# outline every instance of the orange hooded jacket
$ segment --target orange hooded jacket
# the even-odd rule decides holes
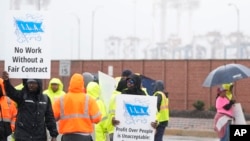
[[[1,107],[0,116],[0,121],[4,120],[2,121],[6,122],[10,122],[12,131],[14,131],[15,127],[16,116],[17,114],[17,109],[15,105],[15,102],[10,99],[10,98],[6,96],[5,88],[4,87],[3,80],[4,79],[0,78],[0,85],[2,92],[3,96],[0,96],[0,103]]]
[[[83,92],[85,90],[84,85],[84,80],[82,75],[77,73],[75,73],[71,78],[68,89],[68,92],[63,96],[56,100],[53,105],[54,116],[59,123],[58,126],[60,135],[61,134],[74,133],[78,133],[89,134],[93,133],[93,123],[97,123],[101,120],[102,116],[95,99],[94,99],[87,95]]]

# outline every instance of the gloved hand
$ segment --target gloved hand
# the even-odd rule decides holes
[[[155,129],[157,128],[158,124],[158,122],[156,120],[155,122],[151,122],[151,126]]]
[[[120,121],[115,119],[113,116],[112,121],[112,125],[114,126],[119,125]]]
[[[2,79],[7,80],[9,79],[9,75],[7,71],[3,71],[2,75]]]

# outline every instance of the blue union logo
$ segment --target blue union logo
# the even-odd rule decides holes
[[[26,14],[25,17],[19,18],[21,17],[15,18],[14,19],[14,23],[16,30],[15,28],[15,33],[17,37],[17,42],[22,43],[26,42],[26,43],[32,40],[35,41],[41,41],[42,39],[42,38],[41,34],[44,33],[44,27],[42,17],[43,16],[39,15]]]
[[[142,116],[149,115],[148,111],[148,107],[144,106],[136,105],[129,104],[125,104],[126,109],[130,116]]]
[[[42,22],[34,22],[28,21],[16,20],[16,24],[17,24],[19,30],[23,33],[34,33],[43,32],[42,27]]]

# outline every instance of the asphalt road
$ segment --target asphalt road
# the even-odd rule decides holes
[[[165,137],[164,135],[164,140],[162,141],[219,141],[219,139],[217,138],[212,138],[200,137],[186,136],[178,136],[166,135]]]
[[[219,141],[219,139],[215,138],[198,137],[188,136],[179,136],[165,135],[163,141]],[[59,135],[57,139],[57,141],[61,141],[60,138],[61,136]],[[9,139],[8,137],[8,141],[11,141],[10,137]]]

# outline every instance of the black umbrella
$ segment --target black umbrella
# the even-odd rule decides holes
[[[250,69],[247,67],[243,65],[239,64],[227,64],[218,67],[210,72],[203,83],[203,86],[206,87],[210,87],[226,83],[229,83],[234,82],[241,79],[250,77]]]

